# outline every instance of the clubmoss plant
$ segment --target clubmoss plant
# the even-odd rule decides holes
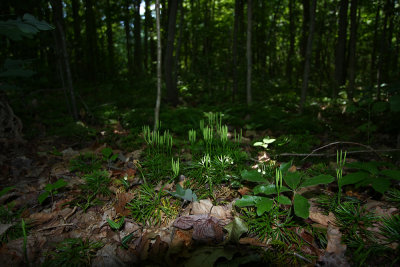
[[[340,150],[340,154],[338,150],[337,153],[337,162],[336,175],[338,187],[338,201],[339,205],[341,201],[342,181],[343,175],[343,170],[346,160],[346,156],[347,152],[345,151],[343,156],[343,154],[342,150]]]
[[[43,266],[53,267],[66,266],[91,266],[91,260],[95,255],[97,250],[101,248],[104,245],[100,242],[91,242],[87,240],[77,239],[67,239],[63,241],[57,245],[55,251],[48,253],[46,260]]]

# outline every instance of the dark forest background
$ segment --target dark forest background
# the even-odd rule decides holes
[[[291,104],[293,113],[301,112],[316,101],[322,105],[340,106],[341,111],[368,110],[360,116],[366,120],[370,111],[383,112],[398,112],[399,96],[400,4],[395,0],[354,0],[326,1],[304,0],[300,1],[214,0],[161,0],[162,77],[163,81],[162,108],[166,104],[172,106],[227,105],[231,108],[236,107],[228,103],[247,104],[250,108],[271,99],[280,99]],[[118,107],[134,108],[140,105],[153,108],[156,96],[156,82],[157,50],[155,1],[89,0],[15,1],[5,0],[0,3],[1,21],[17,20],[27,13],[54,26],[54,30],[42,31],[33,37],[20,40],[9,38],[1,38],[0,62],[4,63],[3,72],[7,72],[13,66],[25,71],[23,76],[18,73],[3,75],[2,86],[11,98],[11,105],[18,110],[30,104],[41,106],[40,101],[44,97],[64,98],[63,88],[66,96],[64,101],[53,101],[58,108],[64,106],[63,115],[70,114],[76,121],[95,112],[95,107],[117,98]],[[26,95],[35,97],[21,101]],[[23,118],[24,111],[18,111]],[[16,87],[22,90],[9,90]]]

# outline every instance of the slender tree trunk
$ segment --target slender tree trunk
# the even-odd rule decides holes
[[[349,79],[348,98],[352,101],[354,93],[355,85],[355,80],[356,58],[356,53],[357,31],[357,9],[358,1],[356,0],[351,0],[350,17],[351,24],[350,29],[349,51],[349,67],[348,69]]]
[[[110,0],[106,0],[106,11],[105,9],[106,17],[106,25],[107,27],[106,31],[107,39],[107,46],[108,54],[107,67],[108,73],[110,77],[113,77],[115,72],[114,59],[114,45],[113,36],[111,11]]]
[[[161,81],[162,83],[161,74],[161,61],[162,57],[161,52],[161,39],[160,18],[160,0],[156,0],[156,21],[157,41],[157,94],[155,110],[154,130],[156,131],[158,126],[159,119],[159,115],[161,100]]]
[[[233,77],[232,98],[232,102],[234,102],[238,91],[238,36],[239,18],[240,0],[235,0],[234,19],[233,39],[232,48],[232,56],[233,60],[232,73]]]
[[[300,52],[302,60],[302,62],[304,66],[305,54],[306,56],[307,39],[309,26],[310,16],[310,0],[302,0],[303,11],[302,30],[302,35],[301,39]]]
[[[149,33],[151,22],[151,21],[150,0],[145,0],[145,12],[144,31],[144,54],[143,52],[144,60],[144,68],[148,73],[149,71]]]
[[[65,37],[63,26],[64,25],[63,20],[63,15],[62,4],[61,0],[51,0],[51,2],[54,14],[54,21],[56,25],[57,31],[56,35],[60,41],[56,42],[60,45],[59,49],[61,52],[63,65],[66,76],[67,84],[71,106],[72,115],[74,120],[78,120],[78,114],[77,110],[74,90],[73,85],[72,78],[69,61],[67,49]]]
[[[85,0],[86,8],[85,7],[86,30],[86,37],[87,45],[86,43],[87,63],[86,61],[87,67],[87,75],[91,81],[95,81],[97,72],[98,63],[97,52],[97,38],[95,22],[95,18],[93,8],[93,0]]]
[[[295,34],[294,13],[294,0],[289,0],[289,42],[290,42],[289,46],[289,50],[287,59],[286,76],[287,76],[289,85],[292,86],[292,82],[293,64],[292,64],[294,56],[295,44]]]
[[[132,45],[131,40],[132,40],[131,36],[130,17],[131,19],[130,12],[130,0],[125,0],[124,3],[124,24],[126,40],[127,60],[128,78],[132,80],[133,72],[132,53]]]
[[[83,56],[82,49],[81,22],[81,18],[79,14],[80,6],[80,1],[78,0],[72,0],[71,3],[72,7],[72,11],[74,38],[73,46],[74,48],[73,60],[74,64],[75,76],[80,76],[82,72],[80,71],[82,68],[82,60]]]
[[[335,84],[332,91],[332,98],[336,98],[339,87],[345,84],[345,62],[347,34],[347,20],[348,4],[348,0],[341,0],[340,3],[339,17],[338,36],[336,48],[335,59]]]
[[[309,32],[307,40],[307,43],[305,59],[303,76],[303,80],[301,93],[300,108],[300,114],[301,112],[302,114],[305,103],[307,93],[308,89],[309,76],[310,72],[310,66],[312,54],[312,47],[314,35],[315,25],[316,4],[316,0],[312,0],[310,10],[310,15]]]
[[[247,43],[246,48],[247,54],[246,52],[247,62],[247,78],[246,95],[247,105],[250,105],[252,102],[252,88],[251,84],[252,80],[252,52],[251,48],[252,32],[252,0],[248,0],[247,19]]]
[[[179,36],[177,42],[175,57],[174,64],[174,79],[175,86],[177,86],[178,76],[179,71],[180,73],[180,58],[182,42],[183,37],[184,19],[184,12],[183,1],[179,1],[178,5],[179,5],[180,14],[179,29]]]
[[[381,4],[379,0],[377,4],[377,9],[375,17],[374,26],[374,35],[372,49],[371,57],[370,74],[370,83],[374,85],[377,69],[376,71],[377,59],[377,51],[379,50],[378,45],[378,36],[379,22],[380,20]]]
[[[174,80],[173,69],[174,69],[173,65],[174,61],[173,58],[174,46],[176,27],[176,21],[178,4],[178,0],[169,0],[169,8],[170,14],[169,12],[168,27],[168,37],[166,46],[164,66],[166,87],[167,93],[168,102],[174,106],[178,105],[178,95],[176,83]]]
[[[141,41],[141,23],[140,8],[141,0],[135,0],[134,3],[134,65],[135,75],[139,75],[142,71],[142,63],[143,65],[142,56],[142,51],[141,46],[142,48]]]

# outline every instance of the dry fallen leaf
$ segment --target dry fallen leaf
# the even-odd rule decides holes
[[[311,207],[310,205],[309,212],[309,218],[313,221],[322,225],[327,226],[328,226],[329,223],[334,223],[335,219],[335,217],[333,213],[331,212],[327,215],[323,214],[323,212],[314,202],[310,201]]]
[[[327,234],[327,245],[326,252],[329,253],[333,253],[337,255],[344,255],[344,254],[346,250],[347,246],[341,242],[342,234],[339,229],[339,228],[334,226],[331,224],[328,225]]]
[[[125,207],[127,203],[131,201],[134,197],[134,194],[129,192],[127,193],[117,193],[116,198],[117,196],[117,201],[114,206],[116,213],[121,215],[123,216],[127,216],[130,214],[130,210],[126,209]]]
[[[227,224],[232,220],[231,209],[221,206],[213,206],[212,202],[208,199],[204,199],[197,202],[193,202],[192,211],[190,212],[194,215],[209,214],[212,216],[217,218],[223,222],[223,226]]]
[[[183,230],[187,230],[193,228],[193,233],[192,238],[197,241],[208,242],[212,241],[218,243],[223,241],[223,230],[219,223],[221,221],[212,216],[208,215],[200,214],[202,215],[195,215],[183,216],[178,218],[174,221],[173,226]]]

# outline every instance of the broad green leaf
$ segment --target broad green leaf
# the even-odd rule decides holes
[[[283,176],[283,179],[288,186],[293,190],[296,190],[301,180],[301,174],[298,172],[287,172],[286,175]]]
[[[379,170],[378,171],[378,167],[380,164],[376,162],[353,162],[351,163],[347,163],[346,166],[350,168],[353,168],[366,171],[372,174],[378,174]]]
[[[310,205],[307,199],[302,196],[298,194],[297,193],[294,197],[294,211],[296,215],[297,216],[306,219],[309,217],[309,211]]]
[[[268,198],[262,197],[260,197],[260,199],[256,201],[257,215],[260,216],[265,212],[267,212],[271,210],[273,206],[273,200]]]
[[[355,186],[356,188],[369,186],[370,185],[374,182],[375,178],[374,178],[370,176],[366,177],[368,178],[363,179],[355,184]]]
[[[290,205],[292,204],[291,200],[288,197],[281,195],[277,196],[275,199],[281,204],[286,205]]]
[[[281,164],[279,168],[281,170],[283,175],[285,175],[289,169],[292,165],[292,159],[290,162],[282,163]]]
[[[109,158],[110,158],[113,153],[112,149],[108,147],[106,147],[102,149],[101,152],[104,157],[108,159]]]
[[[379,113],[389,110],[389,106],[390,107],[388,102],[384,102],[383,101],[379,102],[375,102],[372,107],[372,112],[376,114],[377,113]]]
[[[269,184],[271,185],[259,185],[253,188],[253,193],[257,195],[258,194],[264,194],[266,195],[277,194],[276,186],[273,184]],[[291,191],[290,189],[285,186],[281,186],[283,187],[280,190],[280,192],[284,192]]]
[[[235,203],[236,206],[241,208],[242,207],[251,206],[255,206],[256,202],[256,200],[258,200],[261,198],[258,196],[253,196],[245,195],[240,199],[236,200]]]
[[[241,173],[242,180],[243,179],[252,182],[260,182],[258,183],[266,182],[266,179],[262,177],[261,173],[258,172],[254,170],[249,171],[245,170],[244,169]]]
[[[228,240],[234,243],[237,243],[239,240],[242,234],[246,233],[248,230],[248,228],[246,224],[243,220],[236,216],[235,216],[233,220],[229,224],[224,227],[224,229],[226,229],[228,233]]]
[[[54,191],[55,190],[59,189],[67,185],[68,183],[62,179],[57,180],[52,186]]]
[[[391,184],[390,180],[387,179],[377,178],[371,183],[372,188],[378,192],[382,194],[384,194],[389,188]]]
[[[172,192],[168,191],[166,191],[172,195],[172,196],[181,198],[182,199],[193,202],[193,201],[197,201],[197,195],[190,189],[184,189],[179,185],[181,184],[177,184],[176,187],[176,192]]]
[[[305,179],[300,186],[301,187],[307,187],[316,185],[321,184],[328,184],[334,181],[335,179],[333,176],[329,175],[322,174],[311,178]]]
[[[49,191],[47,191],[43,192],[43,193],[39,195],[38,200],[41,205],[46,199],[47,199],[50,194]]]
[[[400,180],[400,171],[396,170],[384,170],[379,173],[381,174],[395,180]]]
[[[272,143],[276,141],[276,139],[264,138],[263,141],[264,144],[268,144]]]
[[[361,171],[359,172],[351,173],[343,177],[342,178],[339,182],[339,185],[340,187],[345,185],[358,183],[359,182],[369,177],[369,174],[363,171]]]

